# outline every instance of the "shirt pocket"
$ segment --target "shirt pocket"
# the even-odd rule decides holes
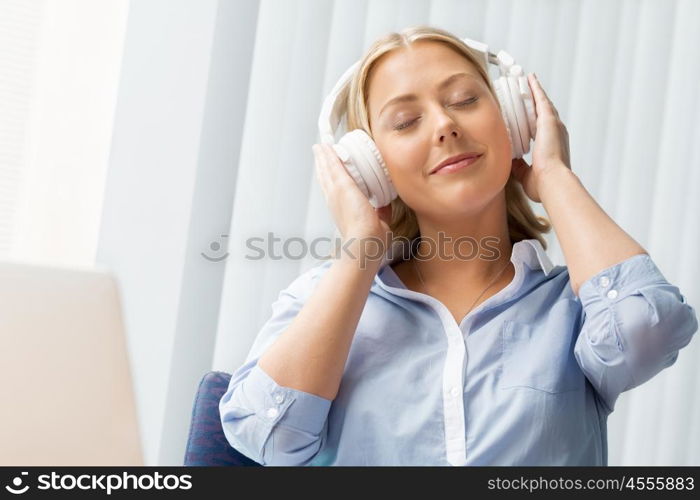
[[[553,394],[585,389],[585,377],[574,356],[574,347],[579,331],[580,305],[572,299],[564,299],[555,303],[544,320],[533,324],[508,320],[502,325],[502,340],[501,369],[498,387],[504,389],[526,388]]]

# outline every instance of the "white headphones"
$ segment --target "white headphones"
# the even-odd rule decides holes
[[[324,101],[318,121],[321,142],[331,144],[350,175],[375,208],[387,206],[397,195],[384,161],[372,139],[362,129],[356,129],[343,135],[339,141],[335,144],[335,134],[344,113],[345,102],[339,96],[345,85],[350,81],[359,65],[360,60],[351,66],[340,78]],[[502,114],[507,128],[513,154],[512,158],[520,158],[530,150],[530,142],[536,136],[536,115],[533,96],[523,70],[508,53],[502,50],[495,56],[484,43],[465,38],[461,40],[485,59],[487,68],[489,63],[497,65],[501,75],[492,83],[501,106]]]

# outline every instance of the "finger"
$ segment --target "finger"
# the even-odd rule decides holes
[[[315,168],[316,176],[325,197],[328,199],[328,189],[330,181],[328,177],[327,169],[325,163],[326,163],[323,152],[321,148],[317,143],[312,148],[314,153],[315,161]]]
[[[535,98],[536,110],[538,116],[542,114],[552,114],[558,118],[558,112],[556,108],[545,92],[540,83],[533,73],[528,74],[528,79],[534,98]]]
[[[354,182],[347,172],[342,172],[344,168],[335,152],[329,144],[324,143],[317,146],[319,161],[318,167],[323,184],[324,194],[327,201],[338,195],[338,193],[345,192],[354,188],[360,190],[354,184]]]
[[[336,170],[332,164],[332,159],[331,154],[329,151],[330,146],[326,144],[320,144],[318,147],[319,163],[320,161],[319,167],[323,176],[327,194],[330,194],[333,188],[338,186],[340,183],[338,182]]]
[[[546,102],[551,103],[551,101],[548,96],[537,77],[532,73],[528,75],[528,80],[532,88],[533,94],[537,98]]]
[[[333,182],[338,182],[341,173],[337,167],[340,162],[335,151],[330,144],[324,143],[320,145],[321,147],[321,153],[324,159],[326,167],[328,178]]]
[[[354,181],[337,155],[337,154],[330,144],[325,143],[320,145],[323,151],[323,156],[326,162],[326,169],[330,182],[332,182],[343,188],[349,188],[351,184],[354,184]]]

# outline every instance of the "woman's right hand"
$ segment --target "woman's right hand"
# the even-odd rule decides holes
[[[327,204],[338,228],[344,240],[355,238],[359,240],[371,239],[383,243],[385,251],[392,239],[392,233],[389,225],[391,218],[391,205],[375,209],[357,185],[345,168],[342,162],[331,145],[324,143],[312,145],[312,149],[315,157],[315,166],[317,178],[321,186]],[[372,249],[368,246],[368,251],[376,252],[376,248]]]

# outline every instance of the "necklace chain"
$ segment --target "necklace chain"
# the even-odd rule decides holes
[[[509,265],[510,260],[499,272],[491,281],[472,304],[471,306],[465,315],[469,314],[474,306],[487,290],[492,286],[495,281],[503,272]],[[426,286],[422,276],[418,267],[416,263],[415,259],[411,259],[414,268],[423,287]]]

